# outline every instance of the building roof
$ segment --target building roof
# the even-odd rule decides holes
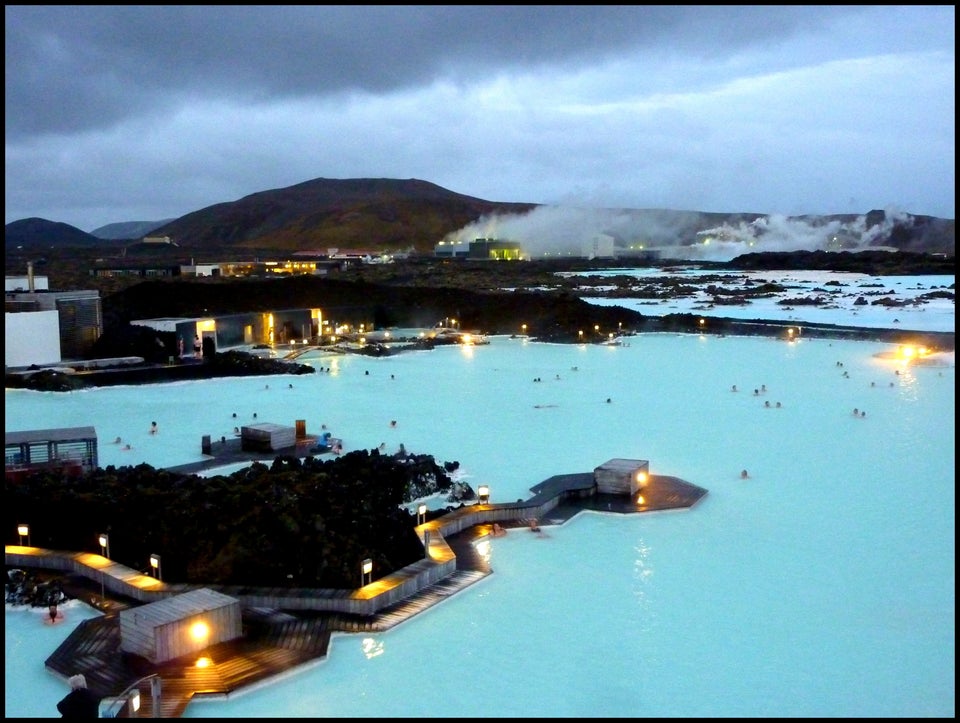
[[[35,442],[50,441],[60,442],[96,438],[96,432],[93,426],[44,429],[5,432],[5,445]]]

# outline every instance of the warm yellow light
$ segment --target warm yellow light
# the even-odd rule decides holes
[[[201,657],[196,660],[195,667],[200,668],[206,668],[211,666],[214,662],[208,657]]]
[[[149,560],[151,567],[156,568],[158,568],[160,563],[159,557],[155,555],[151,555]]]
[[[702,327],[705,323],[705,319],[701,318],[700,317],[699,322],[700,326]]]
[[[480,497],[489,497],[489,485],[480,485],[478,488],[478,493]]]
[[[365,559],[362,564],[362,571],[364,575],[372,573],[372,559]]]
[[[641,505],[645,504],[645,499],[641,493],[637,497],[637,505]]]
[[[598,324],[595,324],[594,328],[595,332],[598,332],[600,327],[599,326]]]
[[[636,480],[639,484],[643,484],[647,481],[648,477],[647,473],[640,471],[636,475]]]
[[[468,334],[462,334],[461,339],[462,343],[467,344],[472,344],[473,340],[472,335]]]
[[[23,536],[27,536],[29,533],[29,526],[24,524],[18,525],[17,532],[18,530],[18,535]]]
[[[190,627],[190,634],[193,639],[199,641],[205,640],[209,637],[210,629],[207,623],[201,620],[193,623]]]
[[[418,514],[421,515],[425,515],[427,510],[427,505],[425,504],[420,504],[418,508]]]
[[[102,547],[106,547],[108,543],[108,539],[106,535],[100,535],[99,538],[99,545]]]

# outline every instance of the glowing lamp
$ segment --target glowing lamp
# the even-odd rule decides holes
[[[487,504],[489,501],[490,493],[488,485],[480,485],[478,488],[478,496],[480,504]]]
[[[210,631],[209,625],[204,620],[200,620],[195,622],[189,627],[190,637],[197,641],[201,641],[205,640],[209,637]]]
[[[156,578],[162,582],[161,560],[160,555],[156,554],[151,554],[149,560],[150,565],[156,572]]]

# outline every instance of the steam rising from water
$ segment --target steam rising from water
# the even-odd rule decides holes
[[[743,219],[736,223],[727,221],[715,226],[719,214],[707,214],[689,211],[579,208],[575,207],[540,206],[524,214],[492,214],[451,234],[444,239],[445,243],[468,243],[480,237],[520,243],[527,258],[540,258],[589,255],[589,250],[597,239],[612,238],[615,255],[622,256],[647,250],[657,250],[661,258],[685,258],[693,260],[727,261],[738,255],[751,252],[814,250],[858,250],[881,247],[896,223],[909,226],[913,220],[909,214],[887,210],[881,223],[868,225],[867,216],[845,217],[841,220],[824,217],[790,217],[778,215],[729,214]]]

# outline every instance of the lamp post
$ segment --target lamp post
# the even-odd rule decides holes
[[[27,545],[30,546],[30,538],[29,525],[25,524],[19,524],[17,527],[17,531],[20,538],[20,545],[23,546],[23,541],[26,536],[27,541]]]
[[[156,578],[162,582],[161,560],[160,555],[156,554],[151,554],[149,559],[150,565],[156,572]]]
[[[98,541],[101,547],[101,553],[103,557],[110,559],[109,544],[109,536],[106,532],[99,535]],[[105,604],[105,571],[101,569],[101,603]]]
[[[422,503],[418,506],[417,515],[417,524],[420,525],[424,524],[427,510],[427,505]]]
[[[372,582],[372,573],[373,563],[371,558],[367,558],[362,561],[361,568],[361,587],[365,586],[368,582]]]
[[[489,486],[484,484],[478,487],[478,499],[480,504],[488,504],[490,495]]]

